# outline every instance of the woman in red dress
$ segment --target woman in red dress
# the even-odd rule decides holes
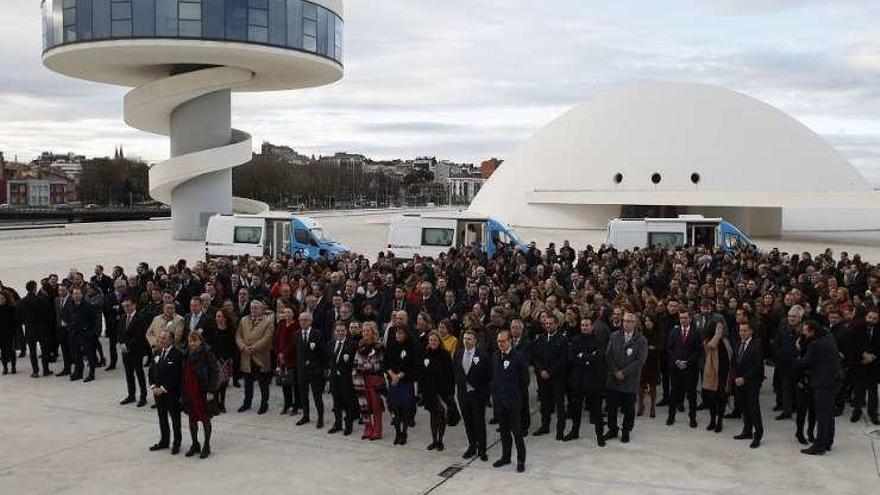
[[[219,371],[216,359],[204,340],[200,331],[191,331],[188,337],[188,345],[183,365],[183,373],[181,403],[184,410],[189,417],[189,427],[192,441],[192,445],[185,455],[191,457],[198,453],[202,459],[210,456],[211,418],[217,405],[216,400],[216,394],[219,383]],[[200,446],[198,439],[198,422],[202,422],[204,430],[204,445]]]

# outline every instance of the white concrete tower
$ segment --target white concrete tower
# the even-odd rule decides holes
[[[231,127],[231,93],[299,89],[329,84],[342,78],[343,5],[341,0],[43,0],[43,64],[53,71],[76,78],[134,88],[124,97],[125,122],[136,128],[170,137],[170,159],[153,166],[150,171],[150,196],[172,207],[173,237],[179,240],[204,240],[208,217],[217,213],[255,213],[268,209],[266,203],[232,196],[231,169],[251,160],[251,135]]]

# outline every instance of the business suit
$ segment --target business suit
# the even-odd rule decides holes
[[[569,415],[572,421],[571,433],[564,439],[569,440],[579,437],[584,401],[586,397],[590,412],[590,420],[594,425],[597,440],[601,443],[604,432],[604,419],[602,415],[602,399],[606,373],[605,358],[606,343],[593,333],[589,334],[575,334],[568,345],[568,381]]]
[[[333,401],[334,424],[331,432],[342,430],[344,421],[344,430],[346,435],[351,433],[353,424],[358,414],[352,375],[356,345],[352,339],[346,338],[341,341],[334,341],[328,344],[326,357],[330,390]]]
[[[240,351],[240,370],[244,374],[245,382],[243,403],[238,412],[243,412],[251,407],[253,399],[253,389],[254,379],[258,381],[261,394],[261,403],[258,413],[262,414],[267,410],[270,391],[269,384],[272,370],[270,366],[270,351],[274,338],[274,324],[271,317],[263,316],[258,319],[253,316],[247,316],[240,321],[236,334],[236,344]],[[252,348],[252,352],[244,351],[248,347]]]
[[[878,381],[880,381],[880,326],[868,323],[864,327],[856,329],[853,335],[853,353],[855,358],[854,371],[854,405],[853,418],[860,419],[862,408],[867,407],[867,414],[874,424],[880,424],[878,420]],[[862,364],[863,353],[871,354],[877,357],[872,363]]]
[[[326,357],[326,340],[322,332],[313,326],[300,332],[300,340],[297,347],[297,377],[299,382],[300,392],[303,402],[303,415],[297,424],[303,424],[310,419],[309,393],[310,389],[317,412],[319,425],[323,425],[324,406],[322,396],[325,385],[324,372]]]
[[[530,407],[529,392],[530,379],[527,373],[527,378],[523,386],[521,405],[521,417],[523,434],[526,435],[530,427],[531,411]],[[533,344],[532,339],[525,331],[520,338],[516,338],[511,335],[512,349],[522,354],[526,359],[527,364],[532,364]]]
[[[486,426],[485,413],[490,391],[490,386],[492,375],[492,367],[489,355],[476,347],[471,351],[473,356],[466,362],[466,349],[462,345],[456,352],[453,358],[453,369],[456,387],[456,394],[465,428],[468,441],[468,451],[469,455],[478,454],[484,457],[486,450]]]
[[[118,359],[117,343],[119,342],[118,333],[118,324],[120,317],[124,316],[124,311],[121,306],[122,300],[126,295],[125,293],[118,293],[111,290],[107,295],[103,312],[106,325],[106,332],[108,340],[110,360],[108,368],[112,369],[116,366]]]
[[[759,445],[763,435],[763,425],[760,408],[759,397],[760,389],[764,379],[763,358],[763,345],[760,339],[753,337],[747,341],[741,342],[740,346],[736,351],[732,369],[734,380],[741,377],[744,381],[743,385],[737,387],[742,399],[744,424],[742,433],[737,437],[742,438],[753,438],[755,446]]]
[[[155,397],[160,426],[161,440],[153,447],[168,448],[171,433],[173,433],[173,446],[176,451],[181,443],[181,412],[180,399],[182,376],[183,353],[173,345],[166,349],[158,349],[152,359],[149,371],[149,382],[152,388],[158,388],[164,391]],[[171,431],[169,431],[169,416],[171,423]]]
[[[699,379],[699,371],[698,362],[702,349],[702,345],[700,333],[693,324],[688,327],[683,328],[679,325],[674,327],[667,340],[668,365],[671,378],[671,395],[668,414],[667,424],[673,424],[678,407],[682,407],[686,396],[688,402],[690,423],[692,427],[696,427],[697,389],[697,383]],[[677,362],[685,362],[685,368],[681,369],[677,366]]]
[[[56,339],[61,351],[63,363],[63,370],[57,376],[63,376],[71,373],[72,357],[70,345],[70,337],[69,328],[72,315],[73,299],[69,294],[63,298],[60,296],[56,297],[54,302],[55,326],[55,331]]]
[[[813,390],[813,401],[815,409],[817,431],[815,447],[823,451],[830,450],[833,444],[835,432],[834,423],[834,414],[835,399],[842,382],[843,374],[839,360],[838,349],[833,335],[824,330],[819,330],[808,346],[803,357],[795,360],[794,364],[795,370],[810,371],[810,383]]]
[[[621,440],[629,441],[629,432],[634,428],[636,395],[639,388],[642,369],[647,359],[648,350],[646,337],[637,330],[628,336],[623,330],[617,330],[611,334],[605,354],[607,369],[607,378],[605,384],[608,407],[608,431],[604,438],[609,439],[617,436],[618,430],[617,416],[618,410],[622,410],[623,416],[622,430],[624,435]],[[623,379],[619,380],[614,376],[618,370],[623,374]]]
[[[204,333],[204,331],[210,329],[213,325],[213,318],[207,311],[203,310],[198,316],[191,313],[186,314],[183,318],[184,320],[184,326],[181,338],[183,348],[186,348],[188,344],[187,342],[189,334],[194,330],[198,330]]]
[[[556,425],[556,436],[558,440],[563,437],[565,428],[565,407],[566,371],[568,355],[568,342],[560,331],[553,334],[545,334],[536,338],[533,344],[533,352],[532,359],[538,387],[538,396],[541,407],[541,425],[539,430],[535,431],[534,435],[544,434],[548,432],[552,414],[555,412],[557,420]],[[549,374],[549,378],[545,380],[540,375],[545,371]]]
[[[97,365],[96,349],[98,321],[97,310],[83,299],[78,304],[74,302],[71,307],[71,317],[69,329],[70,345],[74,370],[70,380],[83,378],[84,367],[83,358],[88,361],[89,373],[84,381],[91,381],[94,377],[94,372]]]
[[[795,330],[786,322],[782,322],[772,343],[774,370],[773,382],[777,405],[781,406],[783,416],[790,416],[792,412],[794,393],[794,370],[796,353],[795,344]]]
[[[516,444],[518,467],[524,465],[526,458],[526,448],[521,427],[521,406],[523,385],[528,379],[528,365],[525,356],[511,349],[508,354],[500,350],[494,352],[493,359],[491,393],[495,416],[498,421],[502,445],[502,455],[501,462],[509,462],[511,457],[512,444]]]
[[[44,377],[52,373],[49,368],[49,359],[51,351],[49,346],[50,334],[54,333],[54,323],[52,319],[52,303],[43,291],[29,293],[20,301],[19,306],[21,313],[21,319],[24,326],[33,374],[39,374],[37,343],[40,345],[41,358]]]
[[[123,347],[122,360],[125,373],[128,394],[126,400],[133,399],[135,395],[135,378],[140,389],[140,403],[146,403],[146,378],[141,364],[148,353],[149,346],[146,339],[146,333],[148,325],[148,319],[135,310],[130,316],[123,312],[116,323],[119,341]]]

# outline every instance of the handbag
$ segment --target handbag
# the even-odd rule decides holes
[[[290,368],[283,368],[276,370],[275,379],[276,385],[283,387],[290,387],[294,386],[296,382],[295,377],[295,373],[294,369]]]

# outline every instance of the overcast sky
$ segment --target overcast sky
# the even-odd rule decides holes
[[[781,108],[823,135],[876,185],[880,185],[880,3],[876,0],[477,0],[346,0],[345,78],[332,86],[307,90],[234,96],[233,125],[253,134],[256,145],[264,140],[286,144],[306,153],[359,152],[375,158],[434,156],[473,163],[492,156],[507,157],[528,136],[566,110],[605,88],[655,81],[684,81],[717,84],[747,93]],[[42,68],[39,0],[3,0],[3,22],[0,32],[0,148],[10,158],[30,159],[42,150],[71,151],[89,155],[110,155],[117,144],[124,145],[127,154],[159,161],[168,155],[167,139],[127,128],[121,119],[124,89],[71,79]]]

